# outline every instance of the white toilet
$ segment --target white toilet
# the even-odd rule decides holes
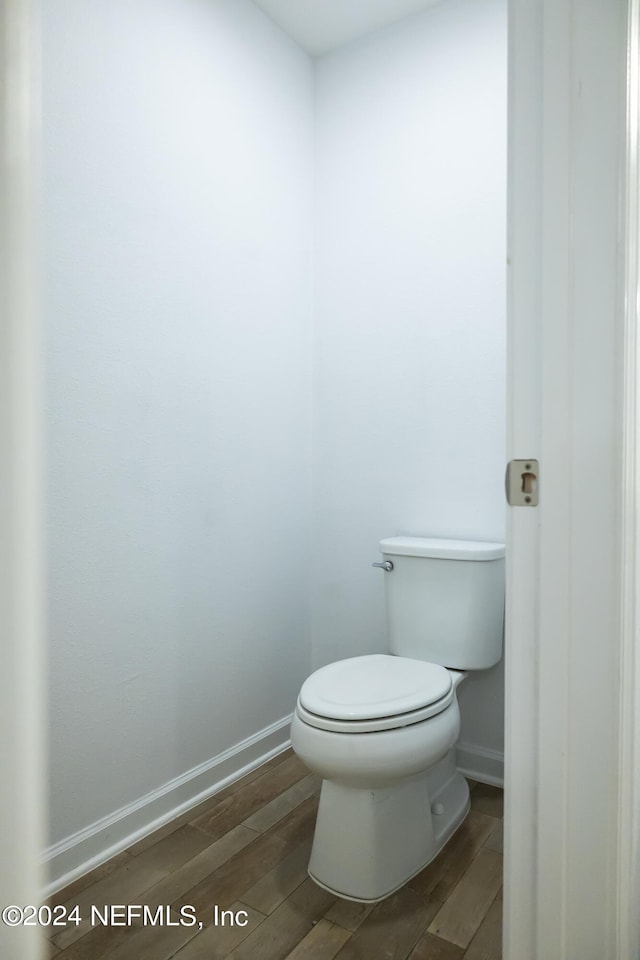
[[[292,746],[305,764],[323,780],[308,874],[321,886],[344,898],[368,903],[390,895],[431,861],[461,823],[469,809],[469,787],[455,765],[455,746],[461,725],[455,690],[468,671],[490,668],[501,658],[504,598],[504,545],[499,543],[395,537],[380,542],[386,592],[387,626],[391,655],[369,655],[342,660],[323,667],[310,676],[301,688],[291,729]]]

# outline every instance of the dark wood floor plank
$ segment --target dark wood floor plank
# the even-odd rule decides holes
[[[319,798],[314,795],[297,807],[289,814],[271,828],[269,832],[279,837],[290,845],[296,846],[313,836],[317,814]]]
[[[139,841],[127,849],[128,854],[136,856],[180,827],[190,823],[194,820],[203,817],[210,812],[223,800],[233,796],[250,783],[293,755],[293,751],[289,748],[275,757],[251,771],[243,777],[235,781],[221,791],[217,792]]]
[[[221,867],[242,850],[257,839],[259,835],[240,824],[205,849],[144,893],[140,902],[152,907],[162,904],[171,904]]]
[[[170,821],[151,833],[141,839],[127,849],[127,852],[133,856],[138,856],[182,827],[190,824],[191,820],[196,816],[196,811],[203,813],[210,809],[216,803],[215,798],[209,798],[209,799],[181,816]]]
[[[307,871],[311,848],[310,838],[295,848],[279,863],[270,871],[263,876],[248,890],[243,895],[242,900],[264,914],[269,914],[286,899],[292,891],[304,881],[307,876]]]
[[[349,931],[323,918],[316,923],[308,933],[287,956],[285,960],[332,960],[346,941],[351,935]]]
[[[502,788],[482,783],[479,782],[471,794],[471,809],[496,818],[501,819],[504,813],[504,796]]]
[[[296,756],[293,750],[289,747],[266,762],[260,765],[241,778],[232,782],[215,796],[221,800],[235,795],[243,790],[248,784],[281,764],[285,761]],[[304,769],[305,776],[309,772],[305,767]]]
[[[319,793],[321,781],[315,775],[309,774],[259,809],[248,818],[243,821],[244,825],[259,832],[264,832],[281,820],[288,814],[311,796]]]
[[[471,942],[464,956],[465,960],[502,960],[502,912],[503,904],[499,895],[489,909],[485,918]]]
[[[463,823],[434,860],[424,870],[409,881],[409,886],[418,892],[444,902],[456,885],[495,826],[497,820],[484,814],[471,810]]]
[[[236,925],[210,926],[200,933],[176,954],[174,960],[224,960],[233,950],[238,945],[255,931],[260,923],[264,920],[264,916],[242,902],[236,901],[230,908],[236,915],[238,911],[243,911],[247,914],[245,926]]]
[[[233,827],[244,821],[295,783],[305,778],[309,772],[297,757],[292,756],[255,779],[241,790],[220,800],[210,811],[190,821],[193,826],[202,830],[217,839]]]
[[[483,920],[502,883],[502,856],[494,851],[482,847],[458,884],[429,925],[429,932],[464,948],[468,946]]]
[[[503,820],[499,820],[483,845],[502,854],[503,852],[503,837],[504,825]]]
[[[229,860],[232,856],[257,839],[258,835],[245,827],[239,826],[230,831],[194,857],[136,898],[137,903],[148,906],[155,910],[158,906],[172,903],[175,899]],[[120,945],[125,940],[130,939],[130,932],[119,927],[97,927],[67,949],[62,956],[62,960],[99,960]]]
[[[379,957],[385,960],[405,960],[439,907],[439,903],[430,900],[405,886],[388,898],[375,905],[372,911],[342,948],[336,956],[336,960],[372,960]]]
[[[99,881],[130,861],[130,847],[94,869],[75,880],[48,898],[47,902],[52,905],[67,902],[73,897],[77,896],[86,889]]]
[[[111,951],[115,949],[130,938],[131,932],[128,928],[109,926],[98,926],[92,928],[87,926],[84,936],[74,942],[56,956],[55,960],[101,960]]]
[[[461,960],[465,954],[462,948],[454,944],[444,940],[429,933],[425,932],[410,955],[408,960]]]
[[[363,903],[342,899],[338,899],[325,916],[328,921],[335,923],[349,931],[354,932],[372,911],[375,905]]]
[[[307,934],[329,908],[335,898],[317,885],[308,877],[275,911],[262,922],[255,932],[230,954],[229,960],[283,960]]]
[[[180,926],[147,926],[142,928],[134,927],[128,929],[129,936],[114,949],[104,955],[104,960],[169,960],[186,943],[196,937],[197,931],[194,927]]]
[[[199,919],[207,926],[212,922],[212,908],[216,903],[223,909],[229,909],[233,902],[242,898],[243,894],[287,855],[291,848],[280,838],[272,834],[257,835],[256,840],[180,896],[173,905],[178,908],[185,904],[194,906]]]
[[[167,837],[137,857],[132,857],[120,867],[63,904],[70,910],[77,905],[83,922],[77,926],[69,925],[50,937],[55,945],[63,949],[86,934],[91,929],[90,918],[92,905],[136,903],[141,894],[203,850],[211,841],[207,835],[187,825]]]

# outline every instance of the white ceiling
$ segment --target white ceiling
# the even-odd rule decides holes
[[[324,54],[339,46],[435,4],[442,0],[254,0],[266,13],[312,55]]]

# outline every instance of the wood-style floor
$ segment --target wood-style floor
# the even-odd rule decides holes
[[[338,899],[317,886],[306,873],[318,799],[319,782],[289,750],[130,848],[51,898],[50,904],[63,904],[70,910],[77,905],[81,924],[49,929],[48,949],[56,960],[317,960],[497,960],[501,957],[502,858],[502,790],[472,783],[471,810],[467,819],[440,855],[396,894],[373,906]],[[170,923],[177,925],[181,907],[193,907],[203,927],[174,925],[146,926],[134,917],[131,925],[91,925],[90,909],[106,905],[167,906]],[[245,925],[214,922],[214,905],[237,916]],[[127,920],[120,908],[114,914],[119,923]]]

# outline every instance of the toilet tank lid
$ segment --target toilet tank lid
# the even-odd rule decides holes
[[[416,557],[423,557],[454,560],[485,561],[498,559],[505,556],[505,544],[498,542],[455,540],[410,537],[393,537],[380,540],[380,549],[383,554]]]

